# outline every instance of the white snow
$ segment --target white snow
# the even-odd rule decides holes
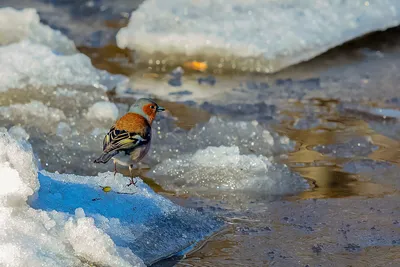
[[[52,29],[49,26],[41,24],[39,16],[36,10],[29,8],[21,10],[17,10],[12,8],[7,7],[5,8],[0,8],[0,45],[6,45],[19,42],[24,40],[29,41],[32,43],[44,45],[59,53],[66,54],[72,54],[77,52],[74,43],[60,32]]]
[[[353,0],[349,1],[335,0],[267,0],[212,0],[198,1],[176,0],[167,1],[161,0],[146,0],[132,14],[128,26],[120,30],[117,36],[118,47],[134,49],[139,52],[142,63],[151,65],[180,64],[189,59],[206,60],[211,68],[216,68],[263,72],[273,72],[296,63],[309,59],[347,41],[372,31],[382,30],[398,25],[400,20],[400,2],[396,0],[381,0],[377,1]]]
[[[87,119],[90,120],[109,120],[113,122],[118,118],[119,111],[117,106],[114,103],[105,101],[101,101],[96,103],[89,108],[87,113],[86,114]]]

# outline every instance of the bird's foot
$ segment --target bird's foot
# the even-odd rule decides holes
[[[137,181],[133,180],[135,179],[131,177],[130,179],[130,183],[126,185],[129,187],[131,185],[133,185],[137,187],[136,185]]]

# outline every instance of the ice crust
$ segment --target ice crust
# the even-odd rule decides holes
[[[399,24],[400,15],[400,2],[396,0],[371,1],[359,0],[348,1],[332,0],[315,1],[311,0],[302,1],[292,0],[281,1],[245,0],[189,1],[183,0],[166,1],[161,0],[149,0],[144,2],[132,14],[128,26],[120,30],[117,36],[118,47],[134,49],[139,52],[143,62],[158,65],[164,61],[179,63],[189,59],[207,60],[211,67],[254,71],[271,72],[311,58],[347,41],[372,31],[382,30]],[[157,53],[163,54],[157,57]]]
[[[168,176],[168,182],[159,181],[168,188],[172,188],[179,191],[197,191],[201,192],[212,191],[240,191],[257,193],[259,195],[271,195],[273,196],[297,192],[296,191],[307,189],[307,184],[304,179],[294,174],[284,165],[274,163],[272,159],[262,156],[240,154],[238,146],[226,147],[224,146],[216,147],[209,147],[201,149],[192,154],[186,154],[180,155],[175,159],[167,159],[153,169],[153,174]]]
[[[2,127],[0,134],[0,174],[4,181],[0,191],[0,248],[0,266],[89,266],[93,264],[104,266],[145,266],[165,257],[169,257],[186,248],[220,228],[223,224],[212,217],[193,210],[182,208],[154,192],[140,180],[137,188],[126,188],[127,178],[119,174],[116,178],[110,173],[102,173],[97,176],[82,176],[52,173],[42,171],[38,173],[31,147],[26,141],[21,129],[14,128],[14,134],[19,132],[21,137],[17,141]],[[112,191],[107,193],[101,189],[105,186],[111,186]]]

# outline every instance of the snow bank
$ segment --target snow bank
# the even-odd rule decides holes
[[[236,0],[198,1],[176,0],[171,1],[157,0],[149,0],[142,3],[139,8],[132,13],[128,26],[120,30],[117,36],[118,47],[134,49],[139,52],[143,63],[155,66],[165,64],[180,64],[189,59],[206,60],[211,68],[264,72],[274,72],[291,65],[311,58],[347,41],[372,31],[382,30],[399,24],[400,16],[400,2],[396,0],[368,1],[362,0],[343,1],[337,0],[306,0],[302,1],[292,0],[279,1],[273,0]]]
[[[27,201],[39,188],[39,182],[37,178],[37,168],[33,160],[33,156],[30,145],[21,139],[17,141],[3,128],[0,132],[0,176],[3,181],[0,193],[0,265],[17,267],[30,266],[87,266],[91,263],[110,266],[144,266],[143,262],[128,250],[117,247],[108,235],[94,225],[94,219],[82,215],[83,212],[77,209],[77,214],[68,215],[61,212],[36,210],[27,205]]]

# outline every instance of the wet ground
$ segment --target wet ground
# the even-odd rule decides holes
[[[5,5],[20,7],[35,7],[40,11],[44,22],[66,33],[76,44],[79,50],[90,57],[94,67],[130,77],[130,89],[122,93],[90,91],[81,98],[79,107],[84,109],[94,101],[109,98],[123,111],[141,95],[153,95],[170,112],[157,121],[157,133],[153,153],[145,162],[149,167],[137,172],[152,188],[181,205],[215,213],[227,222],[227,226],[220,232],[206,240],[184,258],[176,258],[159,262],[157,266],[400,266],[400,176],[400,91],[399,87],[400,49],[399,28],[372,34],[338,47],[312,60],[270,75],[243,73],[221,73],[218,69],[200,72],[187,69],[179,85],[169,83],[171,68],[158,64],[136,66],[134,52],[119,49],[113,40],[118,29],[126,24],[129,12],[137,6],[120,0],[112,6],[102,5],[95,1],[87,6],[72,0],[64,4],[58,2],[53,6],[45,1],[23,2],[18,3],[3,1]],[[248,155],[271,157],[279,164],[287,164],[288,170],[278,167],[268,174],[276,176],[274,186],[267,190],[213,190],[213,186],[223,184],[219,179],[225,175],[254,175],[251,168],[230,173],[223,168],[211,171],[195,167],[196,181],[184,180],[177,174],[156,169],[158,163],[177,154],[191,155],[198,149],[203,149],[208,145],[237,146]],[[28,126],[32,144],[42,163],[49,171],[72,172],[82,175],[88,175],[113,168],[110,166],[86,166],[76,155],[87,158],[87,163],[98,153],[93,149],[102,137],[85,140],[77,147],[73,138],[61,144],[51,129],[46,139],[35,124]],[[81,109],[71,111],[67,102],[60,106],[56,97],[44,92],[38,94],[32,93],[32,98],[58,106],[67,116],[80,117]],[[0,100],[2,105],[26,102],[21,95],[12,93]],[[274,145],[265,144],[251,133],[259,135],[265,128],[274,136]],[[285,184],[286,178],[297,182],[297,176],[305,179],[305,186],[294,181],[290,191],[278,184],[280,180]],[[26,123],[25,118],[1,118],[2,125],[11,126],[15,121]],[[64,149],[65,154],[54,158],[53,149]],[[216,116],[224,121],[209,123],[210,119]],[[95,123],[97,127],[107,127],[105,123]],[[78,118],[75,124],[84,125]],[[202,133],[203,124],[208,132]],[[241,133],[242,122],[246,122]]]

